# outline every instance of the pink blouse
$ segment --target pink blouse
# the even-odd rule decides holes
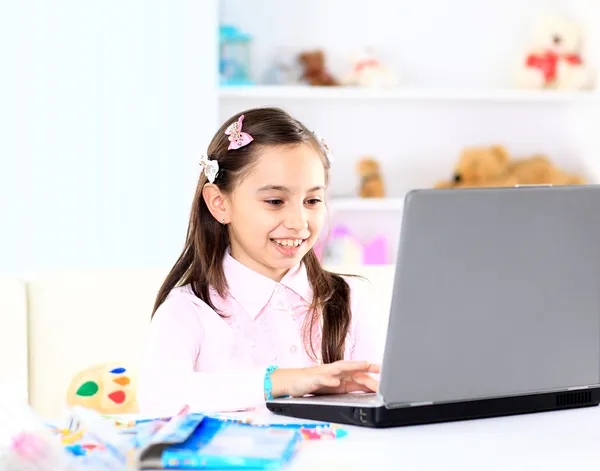
[[[146,349],[138,383],[137,393],[140,412],[146,414],[174,414],[186,404],[194,411],[235,411],[264,406],[264,373],[268,365],[277,365],[282,368],[305,367],[315,365],[304,349],[301,335],[303,323],[312,301],[312,292],[303,263],[291,271],[278,283],[248,268],[227,254],[222,262],[229,287],[229,294],[224,300],[214,292],[211,299],[217,308],[229,316],[223,319],[206,304],[195,296],[188,285],[173,289],[164,303],[159,307],[152,320]],[[346,279],[350,286],[352,319],[346,343],[345,359],[366,360],[376,364],[381,362],[385,334],[376,327],[373,316],[361,291],[363,279],[350,277]],[[315,350],[319,352],[319,344],[315,341]]]

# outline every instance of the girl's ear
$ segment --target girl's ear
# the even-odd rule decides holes
[[[209,210],[214,218],[221,224],[227,224],[229,221],[228,203],[226,197],[216,185],[209,183],[203,186],[202,195]]]

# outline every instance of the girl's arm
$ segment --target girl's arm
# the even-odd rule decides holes
[[[138,403],[141,413],[156,415],[169,415],[177,413],[185,404],[195,411],[231,411],[247,409],[264,403],[264,379],[265,369],[244,369],[219,372],[195,372],[194,368],[201,349],[205,333],[202,324],[198,306],[191,304],[189,300],[176,298],[167,300],[156,313],[150,325],[147,346],[141,368],[137,391]]]

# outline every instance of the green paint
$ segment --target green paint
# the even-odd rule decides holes
[[[80,386],[76,393],[79,396],[91,396],[95,395],[98,391],[99,387],[98,387],[97,383],[96,383],[92,381],[88,381]]]

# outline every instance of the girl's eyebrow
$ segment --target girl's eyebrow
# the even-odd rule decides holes
[[[290,189],[284,186],[278,185],[265,185],[257,190],[257,192],[274,191],[278,191],[288,193],[292,192],[290,190]],[[322,190],[326,189],[325,188],[324,186],[316,186],[308,190],[308,192],[312,192]]]

